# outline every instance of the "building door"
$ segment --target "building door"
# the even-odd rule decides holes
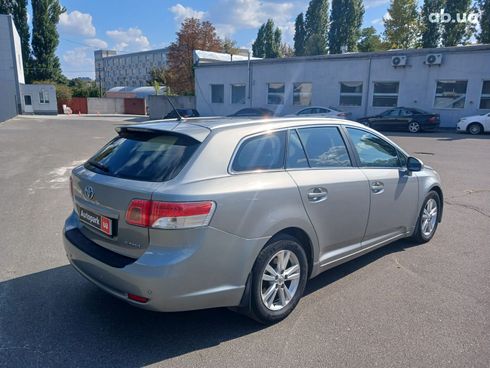
[[[31,113],[32,115],[33,111],[32,100],[31,95],[24,95],[24,113]]]

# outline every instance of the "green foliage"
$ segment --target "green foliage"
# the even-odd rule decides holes
[[[266,58],[276,58],[281,56],[280,52],[281,48],[281,32],[279,28],[275,27],[274,23],[272,19],[268,19],[266,23],[261,26],[258,31],[256,39],[252,46],[253,56],[257,57]]]
[[[13,5],[13,1],[11,0],[0,0],[0,14],[11,14],[12,12]]]
[[[153,87],[155,91],[155,95],[157,95],[158,97],[160,90],[160,84],[157,80],[153,81]]]
[[[458,22],[452,22],[444,23],[442,38],[442,42],[445,47],[454,46],[465,43],[471,36],[472,31],[470,23]],[[446,0],[445,12],[451,15],[452,20],[457,20],[457,14],[467,14],[471,11],[472,0]]]
[[[442,27],[440,22],[430,22],[430,14],[439,13],[444,8],[446,0],[425,0],[422,9],[421,14],[422,48],[432,48],[439,47],[441,43]]]
[[[33,20],[32,50],[34,58],[31,69],[32,78],[38,80],[46,80],[63,81],[59,59],[56,55],[56,49],[59,43],[59,38],[56,26],[59,21],[59,17],[61,13],[65,12],[65,9],[60,5],[58,0],[32,0]]]
[[[377,33],[376,28],[372,27],[367,27],[362,29],[360,38],[357,47],[358,51],[363,52],[370,52],[381,51],[389,49],[389,45],[383,41]]]
[[[480,20],[480,24],[481,30],[477,36],[477,40],[481,43],[490,44],[490,0],[478,0],[478,6],[481,16]]]
[[[229,38],[225,37],[222,43],[223,52],[230,54],[237,54],[239,53],[239,49],[237,46],[236,41],[233,40]]]
[[[391,0],[390,6],[388,10],[389,15],[390,16],[384,19],[385,32],[384,33],[386,40],[392,49],[404,49],[416,47],[419,45],[420,32],[420,21],[417,9],[417,0]]]
[[[357,44],[361,33],[361,29],[364,13],[364,6],[362,0],[333,0],[330,18],[329,41],[329,52],[332,54],[336,54],[341,53],[342,47],[345,46],[349,52],[356,51],[357,49]]]
[[[301,56],[305,55],[305,50],[306,32],[303,13],[300,13],[297,17],[295,21],[294,47],[294,54],[297,56]]]
[[[166,85],[166,69],[163,67],[156,67],[151,69],[150,74],[150,78],[148,82],[148,84],[153,86],[155,81],[156,82],[157,82],[161,85]]]
[[[69,100],[72,98],[73,94],[72,95],[72,90],[69,86],[65,84],[57,83],[56,81],[48,80],[40,80],[38,81],[33,81],[32,84],[42,84],[55,85],[56,92],[56,96],[58,101],[64,101]]]
[[[81,79],[82,78],[74,78],[68,82],[68,87],[71,89],[73,97],[100,97],[100,90],[94,81]]]
[[[328,18],[329,6],[328,0],[311,0],[306,13],[305,22],[306,39],[305,46],[305,55],[319,55],[327,53],[327,44],[329,20]]]
[[[295,56],[295,52],[293,48],[288,44],[284,43],[282,43],[280,47],[280,53],[281,57],[290,57]]]

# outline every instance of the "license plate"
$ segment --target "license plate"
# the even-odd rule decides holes
[[[79,217],[82,222],[98,230],[107,235],[112,236],[112,221],[110,218],[100,215],[96,214],[81,207],[79,207]]]

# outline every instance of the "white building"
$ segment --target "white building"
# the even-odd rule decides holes
[[[20,38],[13,21],[12,16],[0,14],[0,122],[7,120],[21,113],[36,114],[57,114],[57,107],[56,92],[54,86],[48,85],[31,85],[25,84]]]
[[[94,52],[96,82],[103,92],[115,87],[125,86],[126,87],[137,87],[146,86],[149,79],[151,70],[155,68],[161,68],[166,66],[167,56],[167,48],[117,55],[116,50],[98,50]]]
[[[479,114],[490,112],[490,45],[471,46],[446,48],[398,50],[382,52],[316,56],[229,62],[197,63],[195,73],[196,106],[201,115],[227,115],[245,107],[264,107],[274,111],[279,115],[294,113],[307,106],[334,106],[352,113],[353,118],[376,114],[394,106],[414,107],[440,114],[442,127],[453,127],[461,116]]]

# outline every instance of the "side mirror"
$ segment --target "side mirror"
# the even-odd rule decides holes
[[[423,162],[418,159],[414,157],[409,157],[408,156],[406,165],[409,172],[416,172],[421,171],[423,167]]]

